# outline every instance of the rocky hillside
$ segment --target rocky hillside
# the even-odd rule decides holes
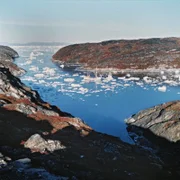
[[[114,137],[96,132],[80,120],[67,113],[63,112],[58,108],[47,103],[42,100],[37,92],[24,85],[19,79],[12,74],[12,69],[7,66],[5,61],[1,60],[4,65],[0,69],[0,180],[15,179],[45,179],[49,180],[82,179],[120,179],[127,180],[131,179],[135,180],[172,179],[179,179],[178,169],[174,168],[173,164],[169,164],[161,160],[157,154],[152,150],[148,150],[136,145],[130,145]]]
[[[55,62],[59,62],[67,64],[81,64],[85,68],[114,68],[118,70],[131,69],[138,70],[154,68],[158,69],[159,68],[165,69],[174,68],[180,68],[180,38],[153,38],[151,39],[127,40],[120,40],[106,41],[98,43],[94,43],[76,44],[65,47],[61,49],[53,55],[53,59]]]
[[[16,66],[13,62],[14,58],[17,58],[19,56],[17,52],[11,48],[7,46],[1,46],[0,44],[0,67],[5,67],[9,69],[13,75],[18,76],[16,75],[20,75],[24,73],[26,72],[22,69]]]

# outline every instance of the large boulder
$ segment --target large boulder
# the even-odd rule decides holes
[[[42,153],[46,151],[52,152],[56,150],[65,149],[66,147],[62,145],[62,143],[60,141],[56,140],[51,140],[49,139],[45,140],[45,139],[40,136],[42,135],[36,134],[33,135],[25,142],[24,147],[27,148],[32,149],[30,150],[35,151],[42,152]]]

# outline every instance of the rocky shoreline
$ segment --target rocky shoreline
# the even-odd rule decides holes
[[[180,175],[179,164],[176,154],[172,153],[176,149],[177,153],[179,148],[176,141],[176,147],[170,145],[171,143],[167,142],[167,148],[150,147],[154,150],[146,149],[139,144],[132,145],[122,142],[119,138],[96,132],[81,120],[72,116],[70,113],[63,112],[57,107],[43,101],[37,92],[24,85],[16,76],[22,74],[23,71],[16,66],[16,72],[14,69],[13,59],[18,57],[18,53],[8,47],[0,46],[0,62],[4,65],[0,67],[0,158],[0,176],[2,180],[11,179],[72,179],[122,179],[127,180],[131,179],[135,180],[169,179],[179,179]],[[173,102],[173,116],[166,121],[172,122],[172,117],[179,121],[179,109],[175,102]],[[164,113],[160,113],[156,118],[160,116],[164,117]],[[171,116],[167,113],[166,118]],[[161,108],[159,106],[158,113]],[[139,117],[138,113],[135,117]],[[176,121],[173,125],[176,126]],[[152,120],[154,116],[150,118]]]

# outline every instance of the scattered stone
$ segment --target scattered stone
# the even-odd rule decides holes
[[[24,147],[26,148],[30,148],[33,151],[38,151],[43,153],[44,152],[47,150],[47,151],[52,152],[56,150],[65,149],[66,147],[62,145],[60,141],[54,140],[46,140],[42,138],[39,134],[35,134],[33,135],[24,143]]]

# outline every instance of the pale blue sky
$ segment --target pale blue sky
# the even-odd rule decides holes
[[[175,36],[180,37],[180,0],[100,0],[22,0],[0,0],[0,42],[22,42],[43,41],[70,42],[74,43],[81,42],[86,42],[99,41],[113,39],[126,39],[156,37],[169,37]]]

